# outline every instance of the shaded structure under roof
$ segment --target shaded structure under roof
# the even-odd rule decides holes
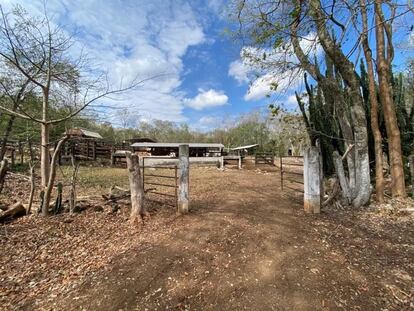
[[[181,145],[184,144],[188,144],[190,148],[224,148],[224,144],[214,143],[170,143],[145,142],[141,143],[133,143],[131,146],[135,148],[143,147],[143,148],[164,147],[173,147],[178,148],[180,144]]]
[[[131,145],[134,151],[141,152],[146,152],[154,156],[174,155],[178,156],[178,151],[179,145],[184,144],[188,144],[190,151],[190,157],[200,157],[217,156],[221,156],[224,146],[223,144],[215,143],[161,143],[144,142],[140,143],[135,143]]]

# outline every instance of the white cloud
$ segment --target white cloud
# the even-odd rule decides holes
[[[272,73],[266,74],[258,78],[250,85],[248,90],[244,97],[245,101],[258,100],[270,95],[273,92],[275,87],[278,93],[285,93],[292,89],[296,89],[302,82],[302,77],[300,69],[295,69],[286,71],[277,75]]]
[[[247,83],[249,82],[248,73],[252,70],[247,65],[240,60],[236,60],[232,62],[231,62],[229,66],[228,75],[234,78],[239,84]]]
[[[271,74],[267,74],[255,80],[250,86],[247,92],[243,98],[247,101],[254,100],[258,100],[263,98],[269,95],[271,91],[271,84],[275,82],[274,78]]]
[[[228,103],[228,96],[222,91],[217,91],[213,89],[205,90],[199,89],[199,93],[193,98],[189,99],[185,99],[185,104],[189,107],[198,110],[225,105]]]
[[[408,46],[412,47],[413,45],[414,47],[414,31],[412,31],[408,34],[407,38],[408,36]]]
[[[62,25],[69,32],[76,31],[78,40],[89,57],[98,68],[108,72],[109,81],[116,87],[123,81],[124,85],[136,78],[142,79],[163,74],[163,76],[147,82],[140,88],[113,100],[108,98],[96,103],[120,107],[127,107],[131,110],[150,119],[161,119],[180,122],[186,120],[183,111],[185,103],[185,96],[180,90],[184,69],[183,58],[189,47],[204,43],[206,39],[202,26],[198,22],[199,18],[188,3],[183,1],[170,1],[162,0],[146,1],[126,0],[121,3],[116,0],[112,0],[103,2],[98,0],[63,0],[46,2],[51,17],[57,24]],[[30,14],[41,14],[43,10],[43,1],[23,0],[8,0],[7,8],[16,3],[22,4]],[[104,116],[110,120],[117,118],[117,110],[107,110]]]
[[[232,62],[229,66],[229,74],[240,84],[251,82],[244,98],[247,101],[263,99],[275,91],[273,86],[277,86],[276,93],[285,93],[297,88],[302,81],[302,72],[292,46],[288,45],[286,47],[274,50],[268,49],[263,49],[247,46],[242,48],[240,59]],[[305,54],[309,55],[312,60],[314,56],[319,56],[322,50],[321,46],[317,42],[315,34],[311,33],[301,39],[300,44]],[[258,58],[262,60],[259,65],[255,62]],[[251,77],[257,77],[252,80]],[[266,58],[262,57],[266,54]]]
[[[296,95],[292,95],[288,96],[288,97],[285,102],[285,105],[292,106],[297,106],[297,100]]]

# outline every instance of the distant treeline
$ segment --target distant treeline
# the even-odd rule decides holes
[[[110,122],[100,122],[91,117],[79,117],[53,127],[51,133],[51,140],[57,141],[67,128],[80,127],[98,132],[107,142],[118,143],[135,138],[149,138],[161,142],[201,142],[222,143],[227,147],[233,147],[252,144],[259,144],[261,150],[272,151],[278,154],[287,154],[289,148],[298,155],[307,144],[308,140],[301,116],[296,113],[284,113],[275,118],[270,118],[267,113],[253,112],[230,120],[223,120],[220,127],[204,131],[192,129],[188,124],[159,120],[154,120],[147,122],[138,122],[135,127],[124,128],[120,127],[114,127]],[[38,141],[40,136],[39,127],[27,120],[16,119],[9,140],[26,140],[30,138],[34,141]],[[0,121],[0,132],[3,133],[9,117],[3,114]],[[54,114],[58,115],[60,113],[57,109]]]

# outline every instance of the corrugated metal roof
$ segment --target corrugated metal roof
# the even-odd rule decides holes
[[[90,137],[102,139],[103,138],[99,133],[95,132],[85,129],[80,129],[85,136]]]
[[[231,148],[229,149],[233,151],[247,149],[253,148],[259,146],[259,144],[254,144],[252,145],[240,146],[235,148]]]
[[[134,147],[153,148],[157,147],[164,148],[178,148],[180,144],[181,145],[184,144],[188,144],[190,148],[224,148],[224,144],[210,143],[156,143],[146,142],[144,143],[135,143],[130,146]]]
[[[90,138],[94,138],[101,139],[103,138],[99,133],[91,131],[86,129],[75,127],[66,130],[66,134],[73,136],[82,136],[82,135]]]

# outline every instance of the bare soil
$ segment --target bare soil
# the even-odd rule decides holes
[[[2,226],[0,237],[0,309],[91,310],[411,310],[414,306],[414,222],[412,217],[383,214],[374,209],[354,210],[328,210],[320,215],[304,215],[299,193],[291,190],[281,192],[278,172],[258,170],[220,170],[196,168],[191,171],[191,210],[188,215],[177,217],[173,209],[157,205],[150,205],[151,218],[146,220],[142,231],[131,231],[127,224],[128,204],[116,213],[111,213],[109,207],[98,201],[81,214],[75,216],[61,215],[43,219],[32,215]],[[103,211],[97,209],[101,204]]]

